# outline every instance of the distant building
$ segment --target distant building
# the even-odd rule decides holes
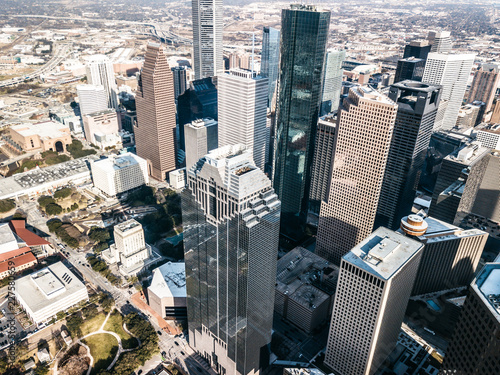
[[[413,57],[398,60],[397,67],[395,75],[394,82],[395,83],[406,80],[421,81],[424,72],[426,60]]]
[[[153,270],[153,276],[151,284],[148,288],[148,303],[151,308],[163,318],[178,319],[184,319],[187,317],[186,302],[186,283],[185,266],[184,262],[176,263],[168,262]]]
[[[305,248],[297,247],[278,260],[275,303],[274,311],[297,327],[310,334],[317,328],[328,321],[331,311],[339,271],[337,267]]]
[[[374,225],[395,123],[398,106],[394,101],[377,91],[365,86],[359,86],[351,89],[340,110],[335,133],[334,163],[332,168],[328,199],[321,204],[318,226],[316,253],[335,264],[340,264],[342,256],[372,232]]]
[[[268,79],[257,75],[252,71],[240,69],[234,69],[218,76],[218,147],[229,145],[242,144],[252,151],[253,158],[256,166],[262,170],[264,170],[267,141],[266,135]]]
[[[178,67],[173,67],[171,68],[173,76],[174,90],[174,96],[177,101],[178,97],[186,91],[187,81],[187,74],[186,76],[187,71],[185,66],[176,66]]]
[[[136,96],[137,121],[134,128],[137,154],[148,162],[148,174],[158,180],[162,181],[166,180],[168,172],[176,169],[176,108],[175,103],[173,77],[162,46],[157,43],[149,43],[146,50],[144,66],[141,72],[138,92]]]
[[[188,124],[184,125],[186,163],[186,170],[188,170],[210,151],[218,148],[218,122],[210,118],[205,118],[205,119],[196,120]]]
[[[96,135],[101,137],[104,135],[110,135],[112,134],[117,135],[120,130],[119,120],[118,119],[117,112],[113,109],[105,109],[107,110],[96,112],[91,113],[83,116],[83,120],[85,139],[90,143],[94,144],[99,143]]]
[[[431,47],[431,52],[442,53],[447,53],[451,52],[452,48],[452,43],[451,36],[450,32],[446,31],[429,31],[427,38]]]
[[[386,228],[380,227],[346,254],[342,257],[339,280],[338,281],[324,363],[338,375],[372,375],[383,363],[396,345],[413,283],[415,279],[423,246],[418,242]]]
[[[487,233],[477,229],[466,230],[430,217],[424,218],[417,215],[410,215],[401,219],[401,231],[414,239],[419,241],[425,246],[423,250],[420,263],[415,282],[413,286],[412,295],[418,295],[467,286],[473,279],[488,237]]]
[[[488,165],[490,149],[483,147],[477,142],[473,142],[462,147],[445,158],[441,166],[433,193],[431,205],[429,209],[429,216],[452,224],[459,225],[466,215],[470,213],[480,185]]]
[[[195,79],[198,79],[215,76],[223,72],[223,4],[222,0],[192,0],[193,41],[193,66],[195,73]]]
[[[108,106],[107,95],[104,86],[100,85],[93,85],[84,84],[76,86],[79,102],[80,112],[82,117],[87,114],[105,110],[109,108]]]
[[[149,177],[147,171],[147,162],[143,159],[132,153],[128,153],[115,156],[111,156],[105,159],[100,159],[91,163],[92,177],[95,188],[96,187],[108,196],[113,197],[119,194],[143,185],[149,183]]]
[[[499,338],[500,326],[500,263],[487,263],[470,286],[466,300],[452,339],[449,343],[440,373],[442,375],[472,375],[495,374],[500,373],[500,342]]]
[[[271,27],[263,27],[263,36],[261,60],[261,75],[268,78],[268,99],[267,106],[271,107],[276,90],[277,81],[279,72],[280,39],[280,31]]]
[[[479,115],[481,111],[481,107],[473,104],[466,104],[459,109],[457,120],[455,127],[460,131],[476,126],[476,123],[478,119]]]
[[[447,100],[448,104],[442,118],[438,116],[434,129],[450,130],[455,126],[459,110],[462,104],[472,66],[475,58],[475,54],[451,54],[431,52],[428,56],[422,80],[422,82],[441,85],[443,86],[442,95],[442,100]]]
[[[346,50],[329,50],[326,54],[324,72],[322,94],[321,115],[325,115],[332,112],[337,111],[340,103],[340,97],[342,86],[343,73],[342,64],[346,57]]]
[[[477,129],[476,138],[477,141],[480,142],[481,146],[493,149],[494,150],[500,150],[500,124],[496,124],[494,125],[488,125]]]
[[[125,276],[134,276],[141,272],[151,255],[151,247],[145,243],[144,235],[144,231],[141,224],[133,219],[131,219],[114,226],[114,234],[115,244],[111,245],[110,249],[106,250],[102,252],[103,259],[110,264],[117,263],[120,273]]]
[[[414,58],[426,60],[429,52],[431,51],[431,46],[428,40],[414,40],[405,46],[403,58],[405,59],[407,58],[414,57]]]
[[[72,143],[72,141],[69,127],[57,122],[51,121],[46,121],[34,124],[29,123],[18,125],[14,125],[9,128],[9,136],[4,139],[7,145],[19,151],[28,152],[38,150],[41,152],[48,151],[53,151],[62,152],[66,151],[66,146]]]
[[[28,316],[31,319],[37,324],[48,321],[58,313],[89,299],[86,287],[62,262],[58,262],[47,267],[16,280],[14,294],[16,299]]]
[[[113,64],[106,55],[95,55],[90,58],[86,68],[88,82],[92,85],[102,85],[105,89],[107,100],[107,107],[110,108],[118,109],[118,92],[114,74]]]
[[[472,213],[491,220],[500,224],[500,152],[498,148],[490,153],[488,164],[479,188],[471,210]]]
[[[500,80],[500,70],[498,65],[490,64],[482,64],[480,68],[476,72],[468,95],[467,102],[471,103],[475,101],[481,101],[486,103],[486,107],[485,112],[489,112],[492,108],[493,103]]]
[[[138,85],[138,81],[136,76],[135,75],[130,77],[124,76],[117,76],[116,78],[117,86],[119,87],[123,85],[128,86],[133,90],[137,90]]]

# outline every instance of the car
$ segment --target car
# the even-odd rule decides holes
[[[180,354],[183,356],[185,356],[185,353],[182,351],[180,351]]]
[[[178,346],[179,346],[179,343],[176,341],[174,341],[175,345]]]
[[[162,335],[162,332],[161,331],[157,331],[158,335]]]

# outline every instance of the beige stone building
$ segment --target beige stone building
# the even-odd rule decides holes
[[[28,152],[37,150],[44,151],[53,151],[62,152],[66,151],[66,145],[71,144],[72,141],[69,127],[60,123],[52,121],[46,121],[41,123],[31,124],[30,123],[11,126],[8,135],[4,139],[9,146],[17,151],[21,151]]]

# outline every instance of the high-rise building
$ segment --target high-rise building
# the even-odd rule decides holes
[[[184,126],[196,120],[206,118],[211,118],[217,121],[218,117],[217,98],[217,88],[213,83],[211,78],[203,78],[205,79],[195,80],[190,82],[189,87],[183,94],[178,97],[177,104],[177,109],[179,128],[179,146],[181,150],[185,150],[185,145]]]
[[[339,113],[335,137],[334,159],[327,202],[321,203],[317,237],[316,253],[335,264],[340,264],[341,257],[372,232],[390,147],[398,105],[386,96],[368,87],[360,86],[351,89]]]
[[[117,109],[119,104],[118,97],[118,91],[115,79],[113,64],[106,55],[94,55],[90,59],[86,68],[88,83],[94,85],[101,85],[104,87],[107,97],[107,107]]]
[[[482,105],[466,104],[459,109],[457,120],[455,127],[458,131],[462,131],[469,128],[474,127],[478,121],[480,116],[480,112],[482,112]]]
[[[491,117],[490,122],[491,123],[495,124],[500,122],[500,99],[496,99],[496,101],[493,106],[493,109]]]
[[[442,95],[442,99],[448,102],[443,118],[437,119],[434,128],[436,130],[450,130],[455,126],[460,108],[461,107],[475,55],[473,54],[456,54],[429,53],[426,64],[422,81],[427,83],[443,85]]]
[[[205,78],[215,76],[223,72],[223,0],[192,0],[193,41],[193,63],[195,75],[195,79]]]
[[[219,374],[234,374],[238,375],[257,374],[270,363],[268,349],[271,339],[279,235],[280,203],[267,176],[253,164],[251,151],[245,149],[243,145],[230,145],[211,151],[187,172],[187,186],[182,195],[189,337],[189,345],[206,359]]]
[[[430,217],[424,218],[418,215],[412,214],[401,219],[401,230],[410,237],[421,242],[425,246],[423,250],[420,263],[415,282],[413,286],[412,295],[418,295],[467,286],[472,280],[476,271],[485,245],[488,237],[487,233],[477,229],[463,229],[451,224]]]
[[[467,102],[471,103],[477,100],[486,103],[486,108],[485,112],[489,112],[492,108],[493,101],[500,81],[500,71],[498,65],[492,64],[483,64],[475,73],[471,88],[470,88]]]
[[[389,98],[398,104],[396,119],[383,180],[382,188],[378,205],[375,223],[375,227],[384,226],[394,230],[398,229],[400,219],[411,211],[421,173],[425,160],[440,99],[441,86],[409,81],[402,81],[391,86],[389,92]]]
[[[255,165],[264,171],[266,148],[266,135],[268,79],[257,75],[252,71],[240,69],[234,69],[218,76],[218,123],[219,147],[227,145],[242,144],[252,151]]]
[[[429,216],[456,225],[460,225],[462,220],[470,213],[473,205],[480,185],[488,165],[490,149],[481,146],[479,142],[474,142],[465,145],[458,150],[449,155],[444,159],[439,172],[433,194],[431,204],[429,210]]]
[[[429,52],[431,51],[431,46],[428,40],[413,40],[409,44],[405,46],[403,58],[405,59],[411,57],[426,60]]]
[[[321,202],[326,200],[328,196],[328,191],[330,184],[330,179],[333,162],[336,122],[336,118],[332,117],[319,118],[317,128],[316,139],[311,176],[310,199],[309,206],[310,212],[319,213]]]
[[[415,279],[421,255],[423,244],[381,226],[342,258],[333,309],[329,335],[324,363],[333,370],[336,375],[373,375],[396,346],[411,289]]]
[[[106,92],[103,85],[93,85],[83,84],[81,85],[77,85],[77,92],[79,103],[81,117],[88,114],[108,109],[108,102]]]
[[[269,82],[268,87],[268,100],[267,105],[270,107],[275,94],[278,77],[280,50],[280,31],[271,27],[263,27],[263,34],[262,51],[261,62],[261,75],[268,78]]]
[[[112,134],[117,135],[120,130],[119,122],[118,118],[117,113],[114,109],[106,109],[106,110],[90,113],[82,116],[84,128],[85,138],[89,143],[96,144],[97,140],[96,135],[110,135]]]
[[[447,349],[441,370],[439,375],[472,375],[495,374],[500,373],[500,281],[500,263],[487,263],[470,285],[469,292],[451,341]]]
[[[176,100],[182,94],[186,91],[187,82],[186,67],[184,66],[177,66],[179,67],[175,67],[171,68],[173,76],[174,90],[174,96]]]
[[[429,31],[428,36],[428,40],[431,47],[431,52],[443,53],[447,53],[451,52],[452,48],[452,42],[450,32],[446,31]]]
[[[218,122],[210,118],[206,118],[202,120],[196,120],[188,124],[184,125],[184,132],[186,141],[185,145],[186,159],[186,170],[188,170],[201,159],[204,155],[208,154],[211,150],[218,148]]]
[[[394,80],[394,84],[395,83],[406,80],[421,81],[424,72],[426,60],[413,57],[401,59],[398,62]]]
[[[319,10],[313,5],[291,5],[290,9],[282,9],[279,89],[277,109],[273,166],[273,185],[282,203],[282,233],[292,238],[301,237],[307,216],[311,166],[313,157],[317,122],[320,108],[323,70],[330,19],[330,12]]]
[[[321,115],[325,115],[338,109],[340,102],[340,95],[342,87],[343,72],[342,63],[345,60],[346,54],[345,50],[332,50],[327,52],[325,62],[323,84],[322,94]]]
[[[157,43],[149,43],[147,47],[144,64],[141,73],[138,91],[136,97],[137,121],[134,128],[136,143],[137,155],[148,161],[148,173],[154,178],[161,181],[166,179],[168,173],[176,168],[176,144],[175,140],[176,124],[176,111],[172,73],[167,61],[162,46]]]

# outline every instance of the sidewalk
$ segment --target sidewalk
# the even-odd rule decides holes
[[[170,324],[152,309],[147,304],[141,292],[138,292],[133,295],[130,298],[133,304],[139,309],[143,312],[148,314],[155,318],[160,328],[169,334],[174,335],[183,333],[176,327]]]

